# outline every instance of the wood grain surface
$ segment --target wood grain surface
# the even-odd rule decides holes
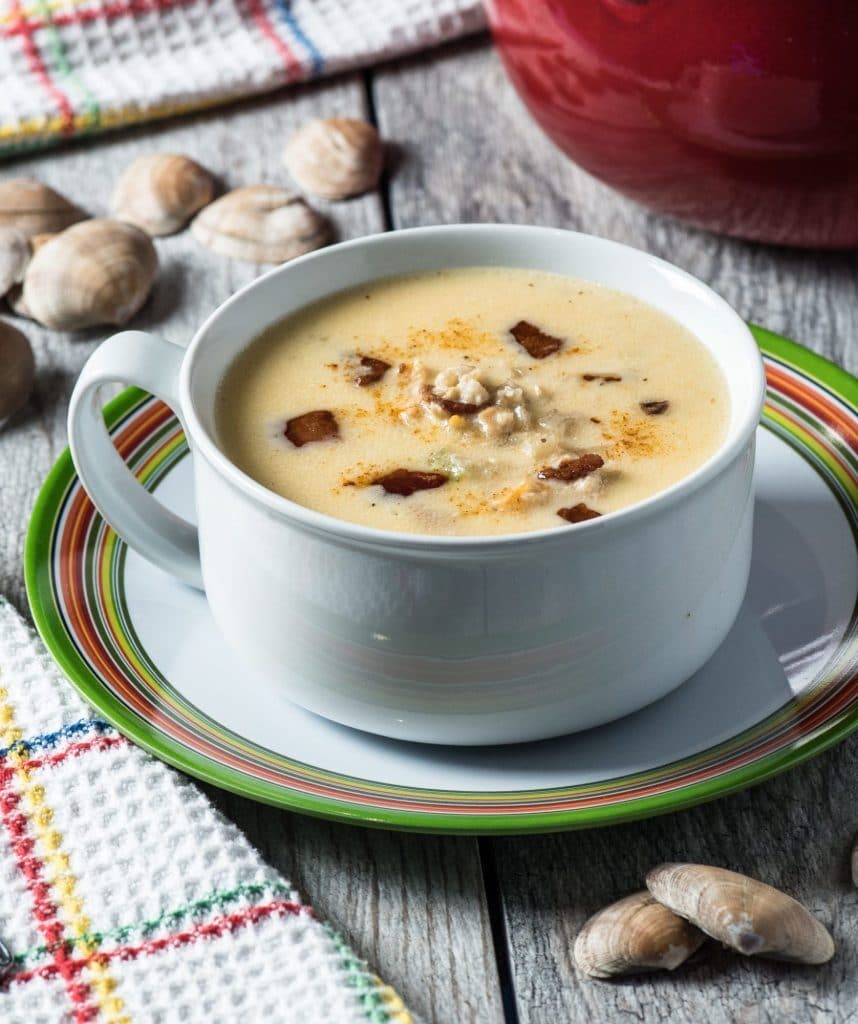
[[[400,993],[421,1019],[440,1023],[518,1021],[529,1024],[625,1020],[711,1024],[858,1020],[858,894],[849,882],[849,846],[858,826],[858,740],[852,740],[787,775],[720,802],[642,823],[554,836],[496,840],[445,839],[376,832],[296,816],[210,790],[213,799]],[[312,114],[372,114],[391,141],[389,187],[383,192],[331,208],[341,238],[413,224],[493,220],[573,227],[630,243],[671,260],[710,283],[745,316],[794,338],[858,371],[858,256],[776,249],[713,236],[644,210],[596,182],[562,157],[532,123],[511,90],[486,39],[476,39],[376,70],[167,124],[151,126],[17,161],[2,168],[4,177],[32,175],[60,189],[95,214],[104,214],[113,182],[132,157],[155,150],[187,152],[222,175],[223,186],[289,181],[278,154],[290,129]],[[640,887],[647,867],[666,859],[702,860],[747,871],[801,897],[835,934],[838,956],[822,969],[740,960],[708,946],[691,965],[673,974],[608,984],[581,979],[570,962],[574,934],[588,915],[610,900]],[[26,325],[40,366],[35,398],[0,436],[0,588],[23,612],[22,540],[35,496],[49,468],[64,447],[67,402],[76,374],[104,331],[68,336]],[[157,242],[163,269],[155,294],[133,324],[186,344],[202,317],[262,269],[217,258],[186,233]]]

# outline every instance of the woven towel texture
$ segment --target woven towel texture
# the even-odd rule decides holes
[[[414,51],[480,28],[484,22],[481,0],[0,0],[0,155],[78,135],[170,115]]]
[[[264,863],[237,829],[217,813],[194,786],[135,747],[93,715],[58,672],[46,651],[13,609],[0,598],[0,936],[14,955],[13,971],[0,988],[0,1019],[6,1024],[105,1024],[260,1021],[266,1024],[357,1024],[413,1021],[394,991],[376,979],[330,927],[320,922],[287,882]]]

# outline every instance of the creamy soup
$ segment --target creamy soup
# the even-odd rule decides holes
[[[717,449],[726,432],[730,404],[725,383],[713,358],[687,329],[660,311],[625,294],[564,276],[520,269],[476,267],[387,279],[327,298],[281,321],[249,346],[228,369],[218,395],[217,430],[223,450],[238,467],[270,490],[303,505],[345,520],[390,530],[443,535],[493,535],[555,527],[564,529],[641,501],[688,475]]]

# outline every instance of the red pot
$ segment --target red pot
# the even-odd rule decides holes
[[[498,48],[513,82],[530,111],[552,139],[582,167],[633,198],[704,227],[757,240],[806,246],[847,247],[858,244],[858,2],[854,0],[488,0],[489,18]]]

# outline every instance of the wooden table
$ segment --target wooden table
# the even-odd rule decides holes
[[[831,752],[762,786],[712,804],[639,824],[544,837],[491,839],[423,837],[366,830],[280,812],[216,791],[210,796],[403,996],[420,1018],[438,1023],[663,1021],[716,1024],[858,1020],[858,893],[849,883],[848,850],[858,826],[858,735]],[[514,95],[487,40],[478,38],[378,69],[160,125],[148,126],[6,164],[4,175],[36,175],[97,214],[104,214],[112,183],[133,156],[159,150],[186,152],[222,174],[224,186],[287,180],[278,155],[287,133],[312,114],[371,116],[391,143],[390,179],[382,192],[332,208],[342,238],[412,225],[466,221],[504,221],[565,226],[614,238],[662,255],[707,281],[743,314],[858,370],[858,256],[777,249],[716,237],[649,213],[598,184],[563,158],[532,124]],[[574,970],[569,950],[584,918],[609,901],[638,887],[648,866],[671,858],[724,864],[757,875],[801,897],[834,933],[839,953],[830,965],[813,969],[741,960],[714,950],[703,961],[677,973],[613,984],[584,981]],[[26,611],[21,554],[27,520],[40,484],[65,445],[66,404],[77,373],[104,330],[71,337],[29,326],[40,370],[34,399],[0,437],[0,591]],[[156,292],[134,324],[186,343],[203,316],[260,271],[207,253],[186,233],[157,243],[164,267]]]

